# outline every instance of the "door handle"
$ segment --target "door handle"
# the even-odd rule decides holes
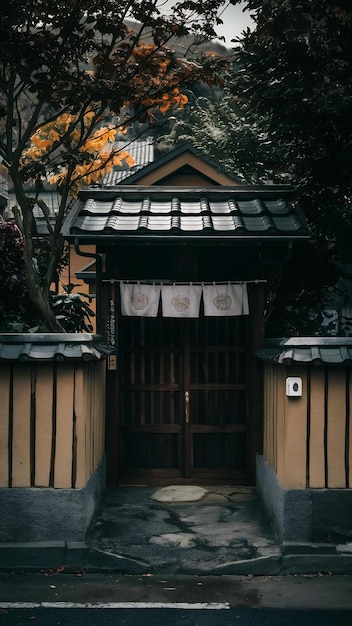
[[[189,408],[190,396],[189,391],[185,391],[185,421],[187,425],[189,422]]]

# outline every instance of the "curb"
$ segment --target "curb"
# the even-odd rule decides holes
[[[281,547],[282,551],[282,557],[281,574],[308,574],[320,572],[327,572],[335,574],[352,574],[352,556],[350,543],[340,545],[324,544],[309,544],[311,543],[301,544],[294,543],[288,544],[284,543]]]
[[[4,543],[0,544],[0,570],[19,569],[51,569],[55,563],[56,568],[60,567],[65,562],[66,544],[63,540],[55,542],[49,541],[42,542]]]
[[[146,561],[139,560],[90,548],[85,542],[67,542],[63,541],[53,542],[46,541],[29,543],[6,543],[0,544],[0,571],[34,571],[47,570],[100,572],[104,573],[113,572],[129,575],[139,575],[149,573],[159,574],[164,573],[168,570],[167,564],[158,570]],[[205,570],[196,566],[190,572],[183,567],[183,571],[167,572],[177,574],[220,576],[244,575],[261,576],[297,574],[312,574],[328,572],[334,574],[352,574],[352,554],[347,545],[345,552],[342,546],[321,545],[307,544],[292,544],[283,546],[278,554],[264,556],[249,560],[233,561]]]

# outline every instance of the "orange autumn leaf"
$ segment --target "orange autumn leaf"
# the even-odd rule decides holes
[[[125,161],[129,167],[133,167],[135,165],[135,161],[134,158],[126,151],[122,150],[117,153],[116,152],[112,158],[113,165],[117,166],[121,166],[123,163],[123,161]]]
[[[140,43],[139,45],[134,48],[132,53],[136,60],[138,61],[142,60],[145,57],[150,55],[156,50],[156,46],[153,44],[148,44]]]
[[[64,152],[67,148],[76,151],[82,155],[83,162],[78,163],[70,174],[72,182],[71,192],[75,193],[84,185],[89,185],[98,182],[107,173],[111,172],[114,167],[120,166],[125,162],[130,168],[136,163],[126,150],[114,152],[113,148],[116,136],[128,132],[124,126],[117,127],[112,125],[106,126],[94,127],[95,114],[92,110],[87,112],[82,118],[66,113],[59,116],[53,121],[43,126],[34,133],[31,139],[31,144],[25,153],[22,161],[24,165],[33,160],[39,160],[48,156],[51,150],[55,150],[55,143],[62,144]],[[62,165],[48,176],[49,183],[59,186],[65,182],[69,173],[67,167]]]

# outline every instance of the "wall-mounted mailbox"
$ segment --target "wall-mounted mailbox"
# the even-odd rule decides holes
[[[286,380],[286,396],[291,397],[301,397],[302,395],[302,378],[298,377],[288,377]]]

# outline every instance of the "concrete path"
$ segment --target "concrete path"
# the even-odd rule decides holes
[[[277,565],[281,552],[266,520],[258,498],[252,488],[180,486],[170,486],[160,489],[145,487],[123,487],[107,490],[102,515],[94,527],[87,541],[90,548],[116,557],[124,568],[125,573],[204,574],[230,574],[235,569],[238,574],[239,563],[243,564],[245,573],[255,572],[264,574],[277,572]]]

